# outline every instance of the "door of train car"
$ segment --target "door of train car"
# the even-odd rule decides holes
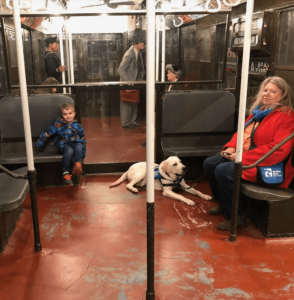
[[[81,88],[76,88],[76,100],[79,111],[81,122],[87,134],[87,156],[84,161],[87,170],[91,170],[95,169],[99,172],[108,168],[113,171],[117,171],[117,168],[136,161],[146,160],[146,149],[141,144],[145,141],[146,135],[146,102],[145,89],[140,89],[140,100],[137,106],[137,113],[136,122],[139,126],[135,128],[126,128],[122,126],[120,113],[121,105],[119,87],[115,88],[107,88],[107,82],[120,82],[120,78],[118,69],[126,52],[133,47],[132,42],[134,31],[129,30],[125,32],[105,33],[89,33],[73,35],[73,40],[75,41],[74,54],[76,61],[77,69],[74,71],[79,74],[79,78],[75,78],[76,83],[83,83],[87,82],[96,83],[105,82],[105,87]],[[140,35],[145,42],[146,39],[146,30],[141,30],[135,34]],[[144,48],[141,52],[144,64],[144,69],[146,68],[145,61],[146,63]]]

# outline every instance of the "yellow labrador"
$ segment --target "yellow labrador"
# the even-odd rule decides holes
[[[185,191],[206,200],[210,200],[213,198],[208,195],[203,194],[187,185],[183,178],[186,172],[186,168],[177,156],[170,157],[159,165],[154,163],[155,173],[158,168],[155,178],[155,184],[154,186],[155,190],[163,190],[163,195],[171,198],[177,200],[181,201],[189,205],[195,205],[194,201],[191,200],[173,192],[173,189],[180,188]],[[145,186],[147,181],[146,174],[146,162],[140,162],[133,165],[116,181],[110,185],[110,188],[116,186],[128,178],[129,182],[126,186],[126,188],[133,192],[137,193],[138,189],[134,187],[135,185],[141,187]]]

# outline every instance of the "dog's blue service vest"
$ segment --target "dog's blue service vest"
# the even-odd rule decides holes
[[[154,179],[158,179],[162,178],[162,177],[159,171],[159,166],[156,166],[154,169]]]

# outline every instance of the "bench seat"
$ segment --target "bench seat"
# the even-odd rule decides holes
[[[42,152],[34,153],[34,162],[37,163],[42,163],[61,162],[62,160],[62,154],[59,154],[55,145],[53,141],[48,141],[44,147]],[[0,155],[0,164],[26,164],[27,162],[27,158],[25,148],[23,152],[14,152],[4,153]],[[33,143],[33,148],[35,144],[36,143]]]
[[[28,180],[22,179],[17,179],[10,176],[5,173],[1,173],[0,176],[0,212],[3,212],[15,209],[22,204],[29,191],[29,185]],[[25,167],[12,171],[19,175],[27,174],[27,167]]]
[[[218,135],[209,135],[203,136],[199,135],[189,136],[183,137],[179,136],[175,138],[171,136],[166,136],[162,137],[161,141],[163,150],[166,157],[171,156],[186,157],[203,156],[207,156],[215,154],[221,151],[223,146],[231,137],[232,135],[220,134]]]
[[[59,185],[63,185],[62,174],[62,155],[58,151],[54,143],[53,138],[49,138],[44,147],[42,152],[35,153],[34,146],[41,133],[45,131],[51,125],[53,120],[61,116],[60,108],[62,104],[67,103],[74,105],[73,99],[66,95],[60,94],[42,94],[40,95],[32,95],[28,96],[28,102],[29,106],[32,142],[35,167],[37,174],[37,186]],[[6,168],[11,169],[24,166],[27,162],[25,139],[23,121],[21,98],[18,96],[4,96],[0,101],[0,164],[4,164]],[[76,179],[79,183],[79,178]]]
[[[17,222],[21,215],[23,210],[23,206],[22,205],[29,191],[29,185],[28,180],[24,179],[17,179],[10,176],[5,173],[0,173],[0,253],[3,251],[9,239],[13,232]],[[24,167],[19,169],[14,170],[13,172],[19,175],[27,174],[27,169],[28,168]]]
[[[214,154],[221,151],[222,147],[230,140],[234,131],[235,109],[235,98],[233,94],[227,91],[213,90],[206,91],[203,90],[199,91],[175,91],[167,93],[162,101],[162,119],[161,142],[162,150],[165,157],[172,156],[185,157],[206,156]]]
[[[269,238],[282,237],[294,237],[294,192],[291,188],[285,189],[263,187],[253,183],[241,183],[241,196],[245,201],[247,208],[247,214],[252,223],[262,232],[264,236]]]

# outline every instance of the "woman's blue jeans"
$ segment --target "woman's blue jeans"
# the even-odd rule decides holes
[[[225,218],[230,219],[231,218],[232,202],[233,195],[234,177],[234,172],[235,162],[230,161],[223,157],[219,154],[208,158],[204,161],[203,166],[208,182],[212,192],[213,197],[215,201],[220,203],[224,212]],[[239,204],[238,211],[238,216],[244,215],[244,211]]]
[[[72,159],[74,163],[80,161],[82,161],[83,156],[82,155],[82,146],[79,144],[72,143],[70,144],[65,144],[62,151],[63,155],[63,172],[68,171],[68,173],[71,169],[71,165]]]

